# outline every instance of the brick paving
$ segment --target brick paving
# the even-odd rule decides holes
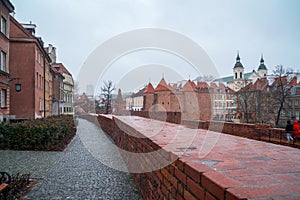
[[[73,141],[64,152],[16,151],[0,151],[0,171],[7,171],[11,173],[31,173],[31,177],[35,179],[39,179],[38,183],[32,191],[27,195],[27,199],[116,199],[141,199],[138,191],[135,186],[129,173],[116,170],[109,167],[101,163],[95,154],[96,150],[99,156],[103,159],[111,160],[122,165],[122,161],[116,152],[108,153],[109,149],[104,138],[106,138],[103,132],[99,131],[95,125],[85,120],[79,119],[78,131]],[[98,133],[97,141],[92,137],[90,133]],[[86,144],[90,142],[92,148],[87,149]],[[98,145],[94,144],[99,141]]]
[[[186,186],[185,188],[191,191],[196,197],[200,199],[201,195],[196,193],[201,191],[195,186],[201,186],[206,195],[212,194],[218,199],[260,199],[300,199],[300,149],[258,141],[226,134],[217,133],[212,131],[208,131],[203,129],[193,130],[180,125],[165,123],[160,123],[160,129],[152,124],[151,119],[132,116],[116,116],[114,120],[118,124],[122,124],[122,131],[129,132],[138,131],[144,137],[148,139],[144,144],[153,147],[159,146],[174,155],[180,156],[173,167],[177,170],[168,169],[167,167],[160,171],[169,182],[172,182],[175,176],[175,182],[177,181]],[[142,139],[130,138],[133,147],[137,147],[135,150],[140,151],[135,143],[143,142]],[[173,195],[172,190],[178,190],[181,196],[181,191],[177,188],[179,184],[174,184],[169,191]],[[148,176],[149,182],[154,181],[155,172]],[[119,141],[126,140],[124,135]],[[151,191],[141,192],[146,195]],[[161,191],[166,195],[171,195],[167,192]],[[186,149],[183,154],[181,150]],[[101,116],[102,120],[106,116]],[[161,186],[165,183],[161,181]]]

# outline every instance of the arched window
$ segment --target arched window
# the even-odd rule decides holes
[[[242,72],[240,72],[240,77],[242,80]]]

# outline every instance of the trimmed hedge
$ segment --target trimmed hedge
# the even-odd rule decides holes
[[[56,116],[39,119],[25,121],[17,123],[5,124],[0,124],[0,149],[25,150],[62,150],[60,146],[65,145],[66,141],[72,139],[76,132],[73,116],[69,115],[63,115],[61,116]]]

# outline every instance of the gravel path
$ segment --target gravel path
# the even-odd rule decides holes
[[[127,199],[131,200],[142,199],[139,194],[129,174],[130,173],[118,171],[103,164],[99,160],[111,161],[114,165],[125,166],[119,154],[112,150],[113,153],[109,153],[110,149],[110,142],[103,132],[98,130],[95,125],[85,120],[79,119],[79,124],[77,133],[74,139],[67,149],[63,152],[50,152],[16,151],[0,151],[0,171],[7,171],[11,173],[31,173],[31,177],[40,180],[34,189],[27,195],[27,199],[97,199]]]

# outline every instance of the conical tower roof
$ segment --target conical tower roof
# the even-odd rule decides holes
[[[116,100],[118,102],[119,102],[123,101],[121,89],[118,90],[118,94]]]
[[[264,63],[263,54],[261,57],[260,64],[258,68],[258,70],[267,70],[267,69]]]
[[[184,86],[182,90],[182,91],[187,92],[187,91],[190,92],[197,92],[198,91],[196,87],[195,83],[190,80],[188,80]]]
[[[241,62],[240,63],[240,59],[239,52],[237,54],[236,60],[236,64],[235,62],[234,68],[244,68]]]
[[[154,93],[154,89],[153,85],[149,82],[144,92],[144,94],[147,93]]]
[[[155,89],[155,91],[171,91],[169,87],[163,77]]]

